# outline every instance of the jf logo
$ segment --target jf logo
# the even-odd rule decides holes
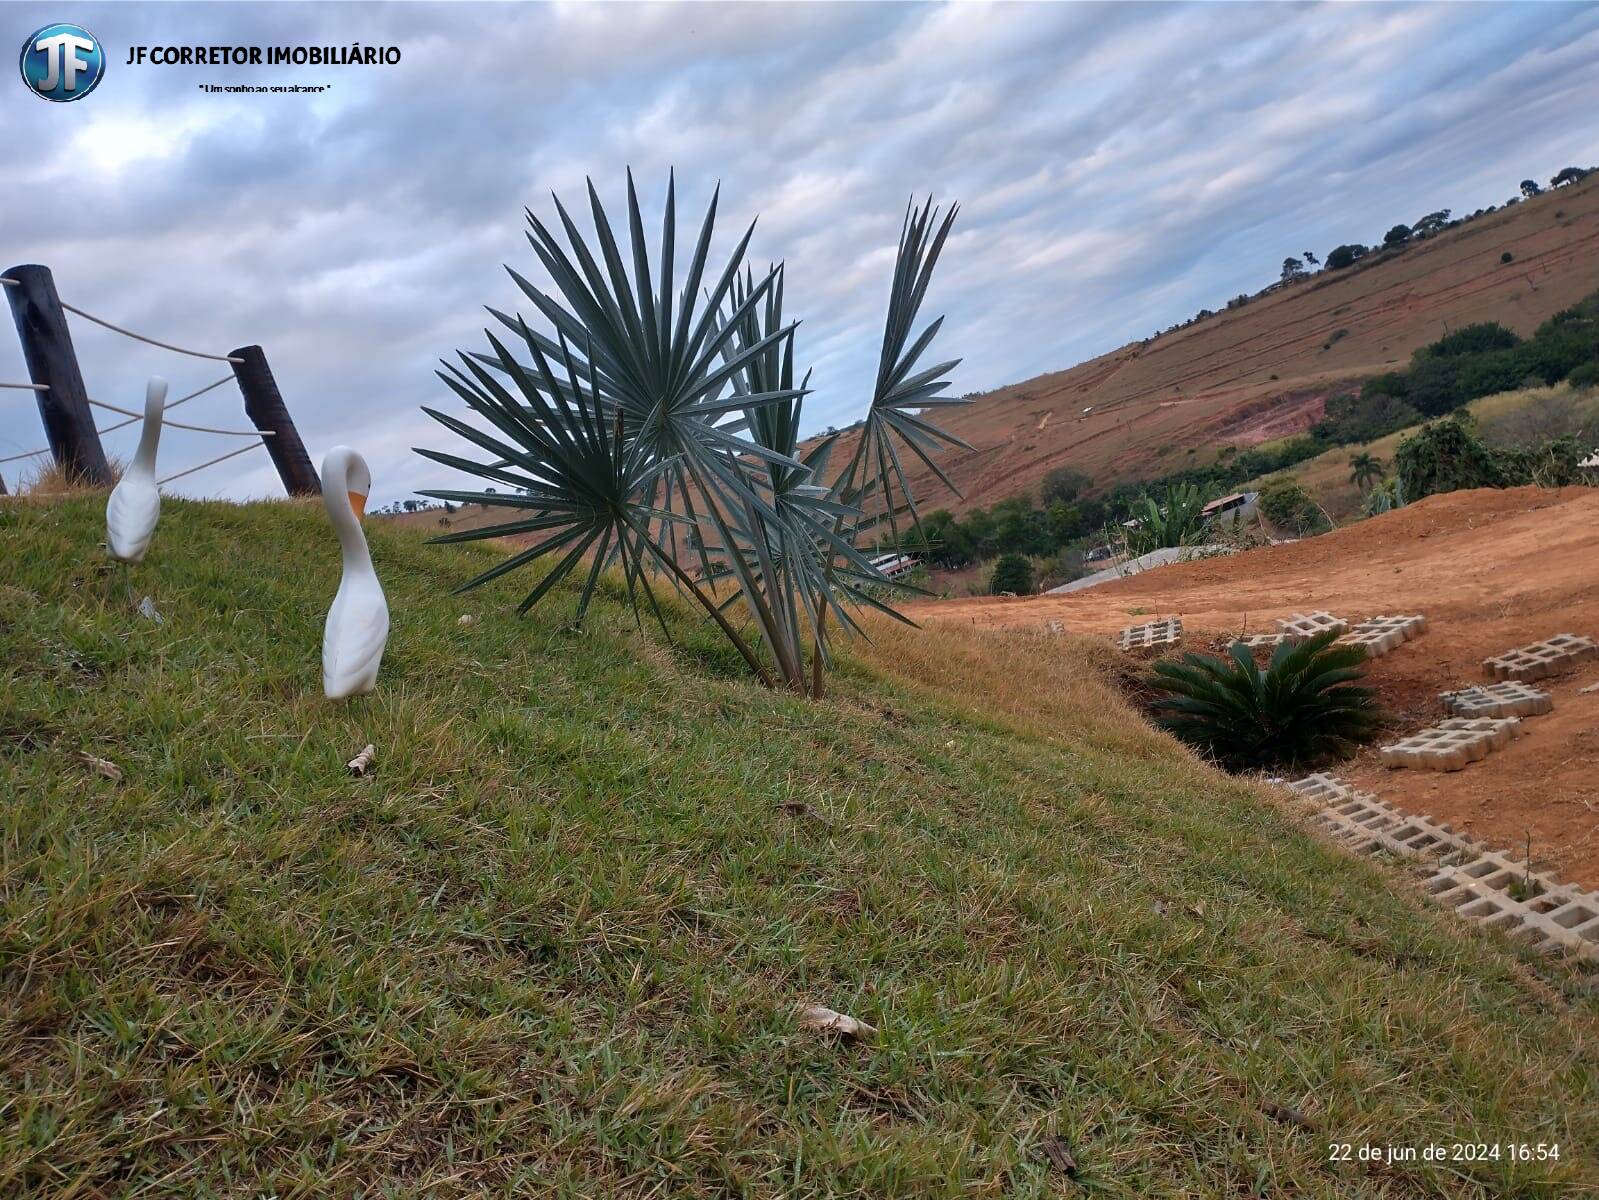
[[[95,89],[105,74],[105,56],[101,42],[78,25],[59,23],[43,27],[29,37],[21,48],[20,69],[24,82],[37,95],[52,102],[66,102],[80,99]]]

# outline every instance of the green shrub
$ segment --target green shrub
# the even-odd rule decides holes
[[[1362,387],[1361,396],[1363,400],[1376,398],[1380,396],[1401,399],[1408,397],[1410,384],[1407,374],[1403,372],[1386,372],[1366,380]]]
[[[997,561],[990,580],[989,593],[995,595],[1006,594],[1031,595],[1034,589],[1034,578],[1031,562],[1021,554],[1009,553],[1001,556]]]
[[[1367,495],[1362,506],[1364,515],[1368,517],[1379,515],[1403,506],[1404,502],[1403,492],[1397,476],[1390,476],[1377,483]]]
[[[1579,442],[1575,437],[1567,435],[1548,442],[1541,446],[1494,451],[1507,486],[1564,487],[1584,482],[1583,470],[1579,464],[1591,451],[1591,443]]]
[[[1411,503],[1428,495],[1466,489],[1507,486],[1507,478],[1499,458],[1476,437],[1465,420],[1453,417],[1431,423],[1399,444],[1395,454],[1395,466],[1403,493]]]
[[[1045,475],[1040,490],[1040,500],[1046,507],[1055,502],[1070,503],[1079,497],[1091,484],[1090,478],[1083,473],[1068,467],[1060,467],[1049,470]]]
[[[1327,517],[1299,483],[1287,478],[1278,478],[1267,482],[1261,491],[1258,502],[1261,513],[1272,525],[1285,532],[1303,536],[1328,529]]]
[[[1230,770],[1312,766],[1329,758],[1344,756],[1375,735],[1379,721],[1372,688],[1356,685],[1366,653],[1360,647],[1332,645],[1337,634],[1329,630],[1297,644],[1280,644],[1264,670],[1256,663],[1251,651],[1239,641],[1232,644],[1228,658],[1189,653],[1180,660],[1156,663],[1152,686],[1163,695],[1152,705],[1164,728]]]
[[[1566,378],[1572,387],[1583,389],[1593,388],[1599,385],[1599,362],[1589,362],[1580,365],[1570,371]]]
[[[1454,357],[1431,357],[1418,360],[1408,373],[1407,402],[1425,416],[1442,416],[1461,405],[1459,382],[1462,360]]]
[[[1494,322],[1483,322],[1465,326],[1418,350],[1414,358],[1435,357],[1439,358],[1482,353],[1488,351],[1512,348],[1520,344],[1521,340],[1514,332]]]
[[[1422,421],[1422,415],[1408,403],[1392,394],[1364,389],[1359,396],[1343,395],[1327,400],[1322,420],[1311,428],[1310,433],[1319,443],[1329,446],[1365,443]]]
[[[1456,377],[1456,402],[1462,404],[1473,399],[1521,388],[1530,371],[1527,355],[1519,348],[1482,353],[1463,360]]]
[[[1360,392],[1363,400],[1385,395],[1403,399],[1424,417],[1443,416],[1476,398],[1522,387],[1556,383],[1585,363],[1599,363],[1599,295],[1598,291],[1548,319],[1526,341],[1498,323],[1486,322],[1466,326],[1415,352],[1408,372],[1389,372],[1368,379]]]

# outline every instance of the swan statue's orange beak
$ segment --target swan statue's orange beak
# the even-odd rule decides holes
[[[359,520],[364,518],[365,505],[367,501],[367,495],[360,493],[352,491],[347,493],[352,509]]]

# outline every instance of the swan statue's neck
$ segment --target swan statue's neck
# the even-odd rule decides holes
[[[371,573],[373,569],[368,546],[359,520],[355,513],[347,486],[347,480],[343,471],[330,471],[322,481],[326,506],[340,544],[345,572],[356,571]]]
[[[153,479],[162,427],[167,386],[164,380],[153,379],[148,383],[143,421],[138,446],[127,473]]]

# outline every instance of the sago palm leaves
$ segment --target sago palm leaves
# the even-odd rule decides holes
[[[1299,642],[1279,645],[1265,669],[1257,665],[1249,648],[1235,641],[1227,658],[1192,653],[1154,665],[1153,686],[1164,695],[1154,705],[1162,726],[1228,768],[1237,769],[1310,765],[1318,760],[1341,755],[1374,735],[1378,722],[1373,689],[1358,685],[1366,652],[1359,647],[1331,645],[1338,634],[1329,631]]]

